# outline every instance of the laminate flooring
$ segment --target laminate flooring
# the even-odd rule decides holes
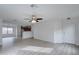
[[[6,47],[8,46],[4,47],[1,47],[0,50],[0,55],[79,55],[79,46],[77,46],[73,44],[61,43],[63,44],[56,44],[44,41],[35,39],[26,39],[22,40],[15,42],[11,44],[12,43],[8,44],[10,43],[6,43],[9,45],[13,45],[11,46],[7,48]]]

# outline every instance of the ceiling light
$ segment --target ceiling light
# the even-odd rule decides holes
[[[36,23],[36,21],[34,20],[32,20],[32,23]]]

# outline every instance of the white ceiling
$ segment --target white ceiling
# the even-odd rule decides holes
[[[55,18],[62,17],[60,18],[72,17],[79,16],[79,5],[75,4],[39,4],[36,6],[38,6],[35,11],[41,16],[44,17],[44,20],[48,19],[49,20]],[[17,20],[18,22],[24,24],[22,23],[26,23],[24,20],[25,17],[27,17],[32,14],[32,10],[29,4],[1,4],[0,7],[0,18],[4,20],[13,20]],[[12,22],[13,22],[14,21],[12,21]],[[28,23],[27,22],[27,24],[28,24]]]

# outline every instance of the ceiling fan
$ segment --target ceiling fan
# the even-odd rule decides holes
[[[30,18],[26,18],[23,20],[27,21],[27,19],[29,23],[30,22],[35,23],[41,21],[39,20],[43,20],[44,19],[40,17],[36,17],[36,15],[32,15],[32,17]]]
[[[43,18],[42,17],[38,17],[38,15],[36,15],[33,13],[30,18],[26,17],[27,18],[23,19],[27,21],[28,19],[28,22],[35,23],[41,21],[39,20],[43,20]],[[37,5],[33,4],[30,5],[30,6],[33,10],[33,8],[37,8]]]

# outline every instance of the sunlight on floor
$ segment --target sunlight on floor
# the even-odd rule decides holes
[[[47,53],[51,53],[53,49],[53,48],[40,47],[34,46],[28,46],[22,49],[23,50],[24,50],[36,52],[40,52]]]
[[[15,41],[15,37],[5,37],[7,38],[2,38],[3,49],[4,48],[9,48],[9,47],[13,46],[13,45]]]

